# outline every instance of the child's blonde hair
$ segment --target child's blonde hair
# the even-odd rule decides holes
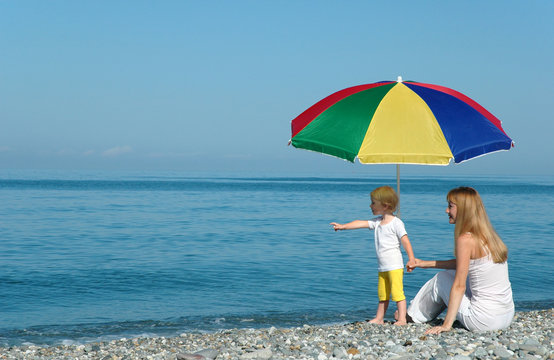
[[[392,187],[388,186],[384,186],[374,189],[370,194],[371,198],[390,208],[392,212],[395,212],[397,208],[399,200],[397,195],[395,191]]]
[[[456,240],[463,233],[470,232],[474,236],[481,240],[486,248],[490,253],[492,258],[495,263],[504,263],[507,259],[508,249],[494,229],[487,214],[480,196],[475,189],[468,187],[460,187],[451,190],[447,195],[447,201],[454,203],[457,207],[457,211],[454,235]]]

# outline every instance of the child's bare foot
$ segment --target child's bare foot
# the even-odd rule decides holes
[[[394,324],[394,325],[399,326],[407,325],[407,322],[405,321],[399,321],[401,320],[397,321]]]
[[[384,324],[384,320],[381,320],[377,318],[375,318],[371,320],[370,319],[369,323],[382,325]]]
[[[407,314],[406,315],[406,319],[405,323],[413,323],[413,321],[411,317]],[[394,319],[398,321],[398,310],[396,310],[394,314]],[[402,325],[404,325],[403,323]]]

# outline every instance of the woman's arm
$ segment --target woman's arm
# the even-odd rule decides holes
[[[411,266],[407,265],[408,271],[409,272],[413,271],[416,267],[423,268],[427,268],[448,269],[456,269],[456,263],[457,263],[456,259],[446,260],[422,260],[416,258]]]
[[[335,222],[331,222],[330,225],[332,225],[334,230],[336,231],[341,230],[347,230],[365,228],[369,228],[369,224],[367,220],[355,220],[346,224],[340,224]]]
[[[473,244],[473,240],[471,235],[466,233],[466,234],[460,236],[456,241],[456,272],[454,281],[450,292],[450,296],[445,319],[442,325],[434,327],[426,331],[427,334],[438,334],[442,332],[450,330],[454,322],[466,289],[466,282],[468,274],[472,248]]]

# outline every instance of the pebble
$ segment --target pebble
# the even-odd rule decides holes
[[[410,324],[398,327],[389,322],[384,325],[375,325],[365,321],[340,325],[320,326],[306,325],[296,328],[237,329],[220,331],[213,333],[187,333],[174,337],[145,337],[84,344],[62,344],[54,346],[29,345],[0,348],[0,360],[24,359],[33,360],[60,359],[99,360],[131,360],[138,359],[161,360],[212,360],[216,359],[259,360],[280,360],[313,359],[322,360],[345,359],[392,359],[401,360],[424,359],[459,360],[520,359],[543,359],[554,360],[553,309],[516,313],[513,323],[508,329],[484,332],[470,332],[456,325],[452,331],[435,335],[423,334],[430,324]]]

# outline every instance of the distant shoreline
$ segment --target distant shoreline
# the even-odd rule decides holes
[[[362,321],[343,325],[317,326],[306,325],[294,328],[233,329],[209,333],[187,333],[174,337],[143,337],[74,345],[40,346],[31,345],[0,348],[0,359],[56,359],[61,358],[102,359],[106,358],[129,359],[151,358],[156,359],[301,359],[366,359],[388,357],[403,359],[447,358],[456,356],[460,359],[483,358],[523,358],[528,356],[549,359],[554,358],[552,335],[554,309],[516,312],[512,325],[504,330],[481,332],[471,332],[456,326],[452,331],[434,336],[423,334],[430,324],[411,324],[400,327],[387,323],[381,326]]]

